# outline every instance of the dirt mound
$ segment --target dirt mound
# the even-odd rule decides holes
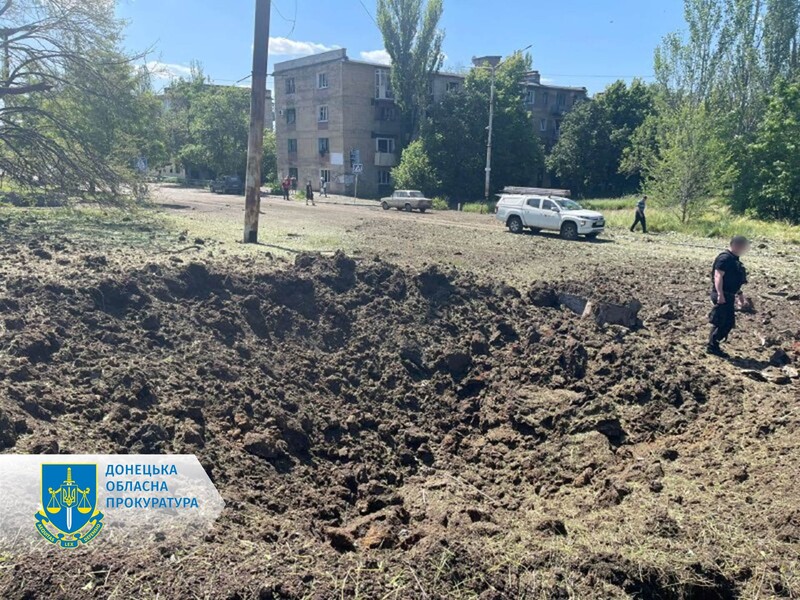
[[[338,252],[332,259],[302,254],[290,269],[234,262],[147,265],[126,270],[96,260],[77,263],[82,275],[57,285],[34,273],[8,278],[1,293],[0,353],[10,358],[0,364],[0,448],[19,452],[196,453],[228,503],[222,518],[199,548],[164,547],[156,539],[127,554],[82,554],[50,556],[52,569],[61,573],[58,589],[34,562],[19,556],[0,575],[3,597],[77,597],[64,589],[84,590],[80,597],[139,596],[158,590],[162,597],[279,598],[383,597],[396,589],[400,597],[566,597],[731,598],[751,584],[797,593],[796,581],[781,575],[782,557],[797,551],[796,511],[765,527],[771,558],[745,558],[696,524],[727,507],[729,535],[744,535],[765,520],[752,517],[751,483],[736,476],[742,458],[732,446],[724,457],[697,446],[697,431],[728,445],[720,420],[742,413],[743,380],[723,378],[673,337],[582,319],[558,304],[558,293],[576,291],[539,283],[523,293],[504,284],[435,266],[419,271],[404,270],[379,260],[356,261]],[[797,419],[782,421],[787,435],[796,430]]]

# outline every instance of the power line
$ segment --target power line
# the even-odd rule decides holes
[[[272,5],[278,15],[285,21],[291,24],[291,30],[283,37],[290,37],[294,32],[296,27],[297,21],[297,17],[298,5],[297,0],[295,0],[294,7],[294,17],[290,19],[285,16],[280,9],[277,4],[273,0]]]
[[[377,21],[375,18],[372,14],[371,12],[365,4],[363,0],[358,0],[360,4],[364,10],[370,18],[375,24],[377,27],[378,25]]]

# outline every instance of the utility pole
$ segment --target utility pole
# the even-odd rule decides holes
[[[490,104],[488,132],[488,138],[485,177],[485,201],[488,205],[490,199],[491,189],[492,156],[493,144],[493,127],[495,100],[495,79],[497,65],[491,67],[491,81]]]
[[[266,104],[266,89],[268,69],[268,54],[271,0],[256,0],[251,101],[251,108],[246,181],[246,203],[245,208],[244,243],[257,243],[260,211],[261,171],[263,148]]]
[[[491,70],[491,82],[490,103],[488,132],[487,153],[485,173],[485,185],[484,204],[489,203],[491,192],[492,151],[493,139],[493,128],[495,97],[495,89],[496,71],[502,60],[502,56],[484,56],[486,57],[473,58],[473,64],[478,68],[486,68]],[[480,212],[483,213],[483,205]]]
[[[491,195],[492,152],[493,150],[493,125],[495,105],[496,85],[496,73],[498,68],[505,62],[501,56],[485,56],[473,58],[473,63],[476,68],[490,69],[491,73],[491,80],[490,103],[488,131],[487,154],[485,173],[485,186],[484,203],[488,205]],[[522,50],[515,52],[515,55],[520,54],[532,47],[530,45]],[[483,212],[483,205],[480,211]]]

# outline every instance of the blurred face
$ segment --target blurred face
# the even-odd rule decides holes
[[[731,252],[737,256],[742,256],[748,252],[750,248],[750,244],[731,244]]]

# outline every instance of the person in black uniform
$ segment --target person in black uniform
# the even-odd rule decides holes
[[[736,236],[731,241],[729,248],[718,256],[714,262],[711,275],[712,281],[711,299],[714,306],[709,318],[712,328],[708,343],[708,352],[714,356],[727,357],[726,353],[720,348],[720,342],[725,341],[730,333],[735,327],[735,304],[736,296],[741,293],[741,288],[747,281],[746,271],[740,259],[748,250],[750,245],[748,240],[741,236]]]

